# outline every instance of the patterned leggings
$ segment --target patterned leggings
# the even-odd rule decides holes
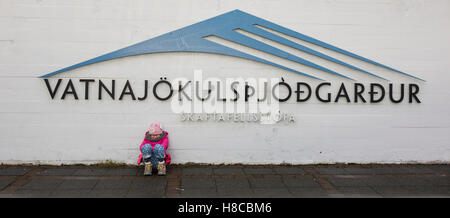
[[[165,152],[164,147],[160,144],[156,144],[153,150],[151,145],[147,143],[143,146],[142,146],[141,150],[143,157],[144,164],[145,163],[151,162],[153,164],[153,168],[156,168],[158,164],[158,162],[164,160],[165,156]]]

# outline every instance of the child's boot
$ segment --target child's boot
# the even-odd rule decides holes
[[[151,162],[147,162],[149,163],[145,163],[144,172],[144,176],[151,175],[152,175],[152,170],[153,166]]]
[[[159,161],[158,164],[157,168],[158,170],[158,175],[166,175],[166,168],[165,161],[163,160],[161,161]]]

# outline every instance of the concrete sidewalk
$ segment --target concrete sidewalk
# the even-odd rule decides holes
[[[143,177],[143,167],[123,167],[67,166],[58,167],[52,166],[0,166],[0,197],[245,197],[393,197],[450,197],[450,165],[315,165],[293,166],[249,166],[245,165],[235,166],[197,166],[174,165],[168,167],[168,175]]]

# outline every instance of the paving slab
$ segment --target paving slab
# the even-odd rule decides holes
[[[410,174],[410,172],[406,167],[399,165],[395,165],[391,166],[378,166],[367,168],[368,169],[374,173],[372,174],[381,175],[395,175]]]
[[[97,184],[95,185],[94,190],[99,190],[118,189],[126,189],[126,190],[130,189],[133,179],[126,178],[116,179],[118,178],[114,178],[112,179],[103,179],[99,180]]]
[[[215,181],[217,188],[224,189],[243,189],[250,188],[250,184],[247,178],[216,178]]]
[[[338,189],[339,193],[343,194],[345,196],[343,197],[358,198],[368,198],[366,197],[375,198],[383,197],[373,189],[369,187],[339,187]]]
[[[138,167],[134,167],[130,168],[131,167],[127,167],[125,168],[119,168],[105,169],[104,176],[137,176],[139,172],[139,168]]]
[[[397,178],[393,177],[379,176],[370,176],[372,177],[368,177],[361,179],[365,182],[364,183],[371,187],[388,186],[394,187],[397,186],[402,186],[402,185]]]
[[[130,189],[127,193],[125,197],[130,198],[160,198],[165,197],[165,189],[152,189],[142,190],[134,189]]]
[[[313,169],[319,173],[319,174],[326,175],[344,175],[349,174],[346,170],[345,168],[341,167],[334,167],[329,166],[325,167],[318,167]]]
[[[110,169],[106,168],[82,168],[84,169],[79,169],[75,171],[73,175],[76,176],[103,176],[107,175],[107,174]]]
[[[213,170],[215,175],[243,175],[244,173],[245,172],[241,169],[243,168],[229,167],[231,168],[222,167],[220,168],[216,168]]]
[[[409,174],[434,174],[437,173],[433,170],[426,166],[409,165],[406,165],[405,167],[409,172]]]
[[[100,181],[97,179],[66,179],[56,188],[59,190],[66,190],[87,189],[91,189]]]
[[[247,174],[266,175],[275,174],[276,172],[271,168],[267,168],[259,167],[257,168],[243,168],[244,173]]]
[[[319,183],[316,182],[314,178],[310,177],[299,178],[291,177],[284,177],[283,180],[284,184],[288,187],[320,187]]]
[[[450,175],[446,175],[448,176],[444,176],[428,177],[427,180],[429,181],[429,185],[436,186],[450,186]]]
[[[133,179],[130,185],[130,189],[135,190],[144,190],[165,189],[167,184],[167,178],[161,177],[143,177],[141,178],[137,178]]]
[[[69,190],[64,189],[60,190],[55,190],[51,192],[50,197],[55,198],[85,198],[89,197],[90,189],[75,189]]]
[[[417,197],[415,196],[413,191],[405,187],[397,186],[398,187],[388,186],[377,186],[372,188],[383,197],[393,198],[394,197],[398,198],[411,197]]]
[[[186,189],[192,188],[193,189],[207,189],[214,188],[215,190],[215,180],[211,178],[182,178],[181,183],[181,188]]]
[[[285,188],[286,186],[284,184],[283,180],[280,178],[249,178],[250,186],[252,188]]]
[[[55,189],[64,181],[63,179],[43,178],[34,178],[30,180],[30,181],[20,188],[20,190],[45,190],[50,191]]]
[[[209,167],[188,167],[190,168],[186,168],[182,169],[183,176],[184,175],[212,175],[213,173],[213,169]]]
[[[365,183],[365,179],[360,178],[353,176],[349,176],[345,177],[328,177],[325,179],[333,185],[333,186],[340,187],[358,187],[369,186]]]
[[[377,173],[372,169],[370,167],[360,166],[358,167],[354,166],[350,166],[352,167],[347,167],[344,169],[346,172],[346,174],[353,175],[373,175]]]
[[[446,165],[425,165],[425,167],[430,169],[434,171],[435,173],[440,174],[445,174],[449,175],[450,173],[450,164]]]
[[[447,197],[447,199],[450,195],[450,186],[412,186],[408,187],[405,187],[405,189],[409,191],[413,196],[422,197]]]
[[[189,198],[214,198],[219,197],[219,196],[215,188],[200,188],[202,189],[194,188],[185,188],[182,190],[180,190],[180,197]]]
[[[304,175],[307,173],[304,170],[298,167],[274,167],[273,169],[276,174],[287,175]]]
[[[330,197],[328,193],[323,189],[319,187],[307,187],[301,188],[295,187],[297,188],[290,188],[288,189],[290,193],[291,193],[293,197],[302,198],[321,198]]]
[[[123,198],[127,196],[129,190],[127,189],[93,189],[95,190],[91,190],[88,195],[89,198]]]
[[[29,171],[33,169],[29,167],[23,167],[17,166],[19,167],[13,166],[3,166],[1,167],[0,168],[0,176],[22,176],[29,172]]]
[[[396,177],[392,180],[395,180],[397,184],[398,184],[401,186],[432,186],[434,185],[431,177],[423,176],[409,176],[407,177]]]
[[[50,190],[31,190],[22,189],[15,191],[13,195],[15,196],[13,197],[26,198],[50,198],[51,196],[52,191]]]
[[[285,198],[294,197],[290,191],[286,188],[254,188],[256,189],[252,189],[253,193],[253,196],[259,198]]]
[[[254,197],[253,190],[249,188],[219,188],[218,186],[217,191],[218,197],[222,197],[239,198],[249,198]]]
[[[4,189],[10,185],[11,183],[15,181],[15,178],[1,178],[0,176],[0,191]]]
[[[74,173],[80,169],[70,168],[58,167],[60,168],[54,168],[44,169],[44,170],[37,173],[37,175],[42,176],[70,176],[74,175]]]

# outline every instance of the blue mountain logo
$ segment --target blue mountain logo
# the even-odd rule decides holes
[[[388,80],[365,70],[344,62],[275,34],[264,29],[271,30],[333,51],[404,75],[419,80],[424,80],[408,74],[350,52],[281,26],[249,14],[239,10],[235,10],[206,20],[159,36],[100,56],[41,76],[41,78],[46,78],[61,73],[88,65],[119,58],[136,55],[171,52],[197,52],[218,54],[242,58],[266,64],[288,71],[312,78],[322,80],[315,76],[251,55],[206,39],[204,37],[213,36],[247,47],[313,68],[343,78],[354,80],[351,78],[326,68],[257,40],[240,33],[234,30],[243,30],[250,33],[299,50],[309,54],[335,63],[363,73],[367,75],[386,80]]]

